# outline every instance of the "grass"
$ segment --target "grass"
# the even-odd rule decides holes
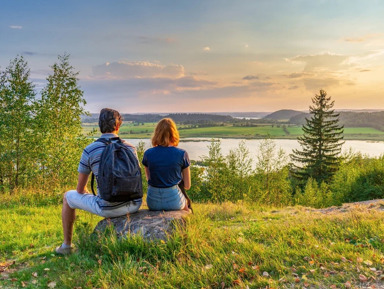
[[[262,125],[255,127],[235,127],[231,125],[210,127],[182,129],[184,125],[180,125],[179,133],[181,138],[205,137],[214,138],[236,138],[257,139],[271,137],[271,138],[288,139],[295,139],[302,134],[302,126],[289,126],[283,127],[283,125]],[[127,138],[132,138],[145,139],[151,137],[157,123],[146,123],[138,125],[134,125],[133,123],[124,123],[120,130],[120,136]],[[380,141],[384,140],[384,132],[370,127],[357,127],[355,128],[344,128],[344,139],[351,140],[376,140]],[[97,129],[97,124],[92,124],[88,125],[84,125],[83,127],[85,135],[94,129]],[[96,136],[100,135],[97,131],[95,135]]]
[[[348,281],[354,286],[360,285],[361,274],[371,282],[384,268],[384,225],[382,221],[384,212],[357,207],[346,213],[337,212],[326,214],[301,207],[292,207],[276,209],[257,207],[248,203],[195,204],[195,214],[188,218],[185,231],[179,228],[172,239],[167,242],[145,242],[139,237],[118,240],[108,232],[101,236],[95,236],[90,233],[101,218],[84,212],[79,212],[75,227],[75,242],[79,252],[67,257],[58,257],[51,253],[62,240],[60,215],[59,194],[52,194],[51,198],[57,203],[44,202],[39,205],[39,197],[23,197],[24,204],[13,202],[9,195],[0,195],[0,213],[2,217],[0,224],[0,273],[2,268],[0,288],[190,288],[311,288],[345,288]]]

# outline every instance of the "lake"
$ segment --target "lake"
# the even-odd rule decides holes
[[[363,141],[347,140],[343,146],[343,152],[352,149],[353,152],[359,152],[370,157],[378,157],[384,154],[384,142],[372,141]],[[211,138],[187,138],[181,140],[179,146],[187,151],[191,160],[200,160],[202,156],[208,155],[208,145],[210,144]],[[299,149],[300,147],[299,143],[295,140],[279,139],[272,140],[275,142],[278,148],[282,148],[287,154],[291,153],[293,149]],[[236,149],[241,139],[221,139],[221,144],[222,152],[225,157],[228,154],[230,150]],[[257,139],[252,140],[245,140],[245,144],[249,149],[251,157],[255,158],[258,153],[258,149],[259,143],[263,140]],[[127,141],[136,146],[140,141],[144,141],[146,144],[146,148],[150,147],[150,139],[127,139]]]

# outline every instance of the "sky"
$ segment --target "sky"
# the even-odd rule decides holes
[[[102,107],[110,107],[126,113],[207,112],[273,111],[281,109],[307,110],[313,96],[323,89],[333,98],[336,109],[384,109],[384,1],[380,0],[215,0],[116,0],[112,1],[92,0],[33,0],[0,0],[0,69],[7,67],[12,59],[21,54],[27,61],[37,90],[42,88],[59,54],[70,53],[70,63],[79,73],[79,84],[87,101],[86,110],[97,113]]]

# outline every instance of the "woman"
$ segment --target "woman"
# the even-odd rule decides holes
[[[185,189],[189,189],[191,184],[190,173],[190,161],[186,151],[177,147],[179,140],[179,133],[173,120],[169,118],[165,118],[160,120],[155,129],[152,139],[152,148],[145,151],[142,163],[145,167],[146,178],[148,182],[147,203],[150,210],[178,210],[183,209],[189,211],[188,207],[188,203],[186,199],[178,186],[181,181],[183,181]]]

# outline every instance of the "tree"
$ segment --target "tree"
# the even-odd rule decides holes
[[[83,97],[83,92],[78,85],[77,72],[75,72],[73,67],[69,64],[69,55],[66,54],[62,56],[58,56],[58,62],[52,66],[53,73],[47,77],[47,83],[41,94],[41,99],[37,105],[37,112],[35,120],[36,127],[35,131],[39,141],[39,147],[38,158],[40,166],[40,175],[46,184],[52,183],[57,184],[64,184],[73,182],[77,169],[78,161],[86,141],[82,134],[81,119],[81,115],[86,114],[83,106],[86,103]]]
[[[255,200],[260,203],[271,204],[278,206],[286,205],[290,203],[291,193],[289,182],[287,164],[287,156],[281,148],[278,149],[275,142],[270,139],[265,139],[260,141],[258,148],[257,160],[255,173],[255,179],[257,182]]]
[[[25,184],[31,171],[32,163],[30,151],[30,147],[33,135],[31,129],[33,114],[32,108],[35,101],[35,96],[34,85],[29,81],[30,74],[30,70],[27,63],[21,55],[10,62],[10,64],[0,75],[0,134],[1,138],[0,145],[0,186],[12,188]]]
[[[311,116],[311,119],[306,118],[306,124],[302,127],[304,134],[297,139],[301,146],[301,150],[294,149],[291,158],[293,162],[292,167],[292,173],[302,184],[310,178],[316,180],[319,184],[322,182],[329,182],[339,167],[340,160],[339,156],[343,142],[343,126],[339,125],[339,114],[334,112],[333,108],[334,103],[324,90],[320,90],[320,94],[312,98],[313,105],[309,107]]]

